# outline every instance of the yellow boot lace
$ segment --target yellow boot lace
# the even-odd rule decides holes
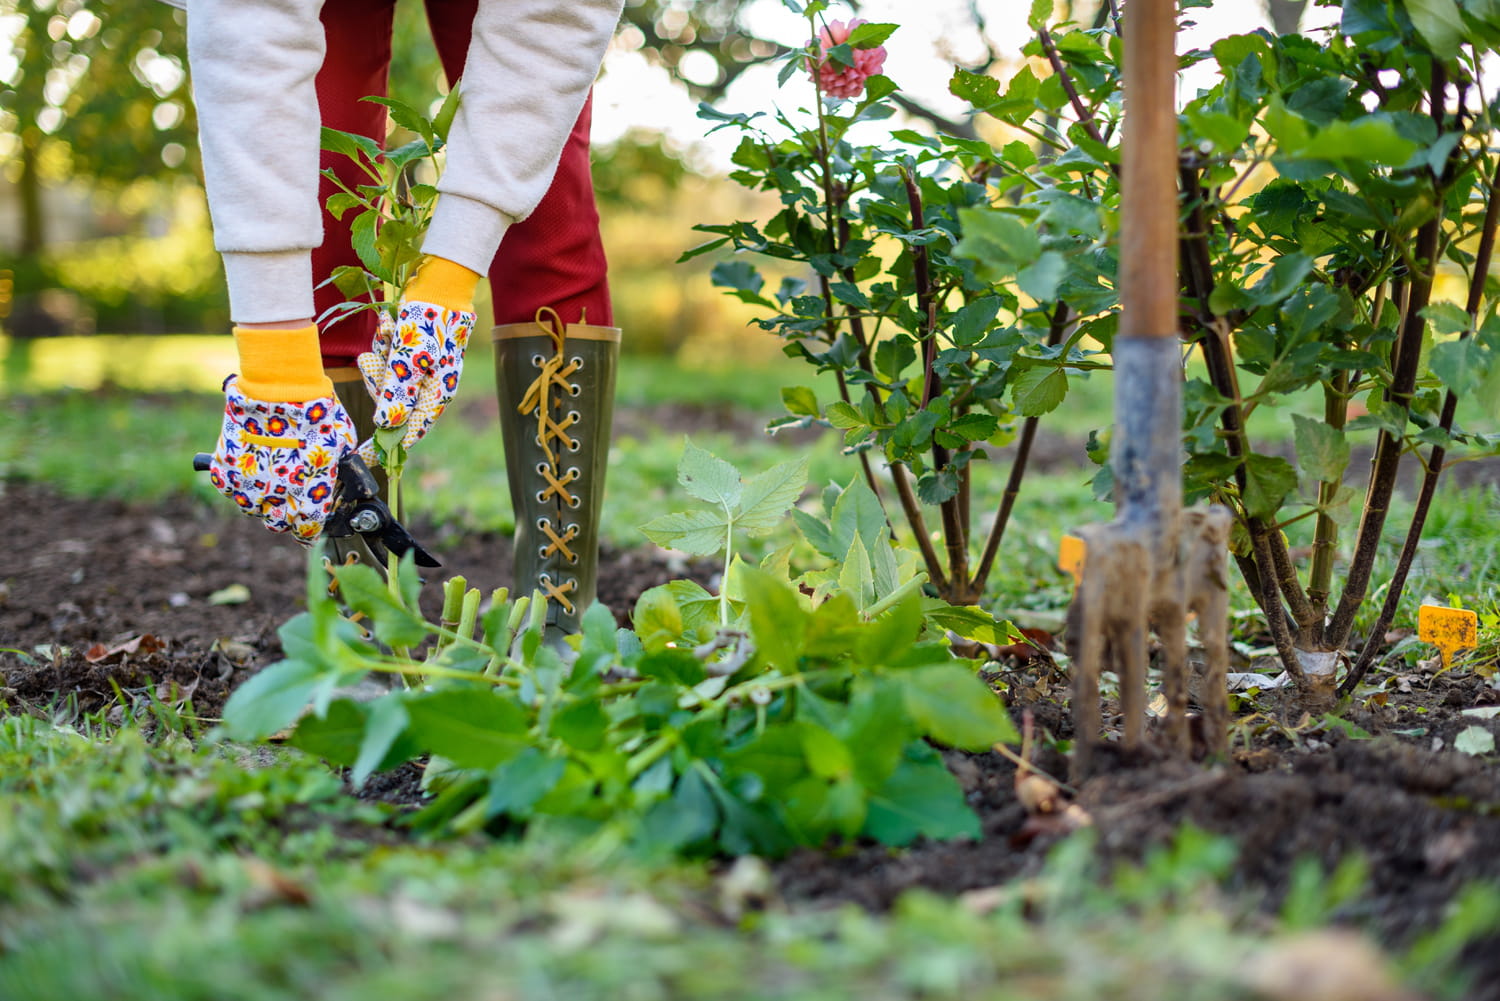
[[[569,488],[582,474],[575,468],[559,473],[559,448],[577,452],[582,443],[568,431],[580,419],[576,411],[555,417],[554,410],[560,413],[563,399],[579,394],[581,388],[567,380],[583,366],[580,358],[566,359],[566,328],[555,310],[544,306],[536,312],[535,322],[553,341],[555,351],[551,358],[533,357],[533,363],[540,371],[524,395],[517,409],[521,415],[537,414],[537,440],[547,459],[535,469],[547,485],[536,496],[543,503],[555,498],[559,506],[576,507],[580,501]],[[578,555],[569,545],[578,535],[579,525],[567,524],[560,533],[548,518],[539,518],[537,527],[549,541],[539,551],[544,560],[558,555],[569,564],[578,562]],[[554,583],[549,574],[539,574],[539,585],[549,600],[557,601],[568,615],[574,614],[574,604],[569,595],[577,590],[577,579],[569,579],[559,584]]]

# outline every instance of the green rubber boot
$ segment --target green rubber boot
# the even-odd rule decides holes
[[[621,335],[619,328],[575,324],[565,326],[553,310],[544,307],[533,323],[501,325],[493,330],[501,426],[510,492],[516,519],[513,594],[529,594],[539,589],[548,601],[546,638],[554,642],[564,635],[578,632],[581,615],[595,601],[598,563],[598,534],[611,432],[615,378]]]

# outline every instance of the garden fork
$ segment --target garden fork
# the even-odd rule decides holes
[[[1224,507],[1202,507],[1183,513],[1180,453],[1182,357],[1177,335],[1177,131],[1175,107],[1175,4],[1170,0],[1134,0],[1127,9],[1125,30],[1121,245],[1118,283],[1121,305],[1119,335],[1114,339],[1115,399],[1114,473],[1117,514],[1114,523],[1085,528],[1086,557],[1074,615],[1077,657],[1073,666],[1074,777],[1087,777],[1100,736],[1099,677],[1106,665],[1117,672],[1125,749],[1136,750],[1144,744],[1149,629],[1154,624],[1162,645],[1167,742],[1180,755],[1192,749],[1187,712],[1189,689],[1186,637],[1187,612],[1196,611],[1208,668],[1200,691],[1209,752],[1221,751],[1227,731],[1227,542],[1231,514]]]

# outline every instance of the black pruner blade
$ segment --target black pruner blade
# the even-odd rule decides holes
[[[410,552],[416,564],[425,567],[440,567],[440,562],[423,548],[393,516],[385,503],[380,500],[376,480],[358,453],[348,452],[339,460],[334,506],[324,530],[331,537],[361,536],[375,558],[383,561],[388,550],[399,558]]]

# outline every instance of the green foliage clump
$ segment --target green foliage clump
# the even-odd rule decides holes
[[[953,659],[943,630],[995,636],[1006,630],[985,614],[922,599],[919,576],[899,581],[887,535],[856,527],[872,519],[868,503],[851,493],[819,538],[844,541],[849,568],[802,591],[788,577],[784,552],[755,569],[731,558],[720,597],[689,581],[666,585],[641,596],[631,629],[621,629],[599,604],[585,613],[582,633],[565,652],[543,642],[544,604],[496,591],[486,611],[452,587],[444,623],[433,625],[414,613],[418,583],[408,560],[388,586],[371,567],[336,567],[339,597],[370,623],[368,633],[340,615],[316,558],[310,563],[307,610],[280,630],[286,658],[247,681],[225,707],[226,735],[241,739],[267,736],[295,723],[290,742],[353,770],[355,781],[420,755],[432,755],[437,797],[416,823],[455,830],[558,825],[663,851],[781,854],[796,846],[861,836],[899,845],[924,837],[978,836],[977,820],[930,740],[952,747],[979,751],[1016,735],[1001,702],[967,663]],[[679,477],[713,509],[700,515],[667,516],[654,530],[706,552],[730,549],[733,528],[764,529],[781,518],[800,492],[802,474],[790,463],[744,482],[733,467],[700,450],[687,452]],[[337,694],[373,671],[401,677],[409,686],[362,703]],[[424,662],[384,650],[405,651],[434,638]]]

